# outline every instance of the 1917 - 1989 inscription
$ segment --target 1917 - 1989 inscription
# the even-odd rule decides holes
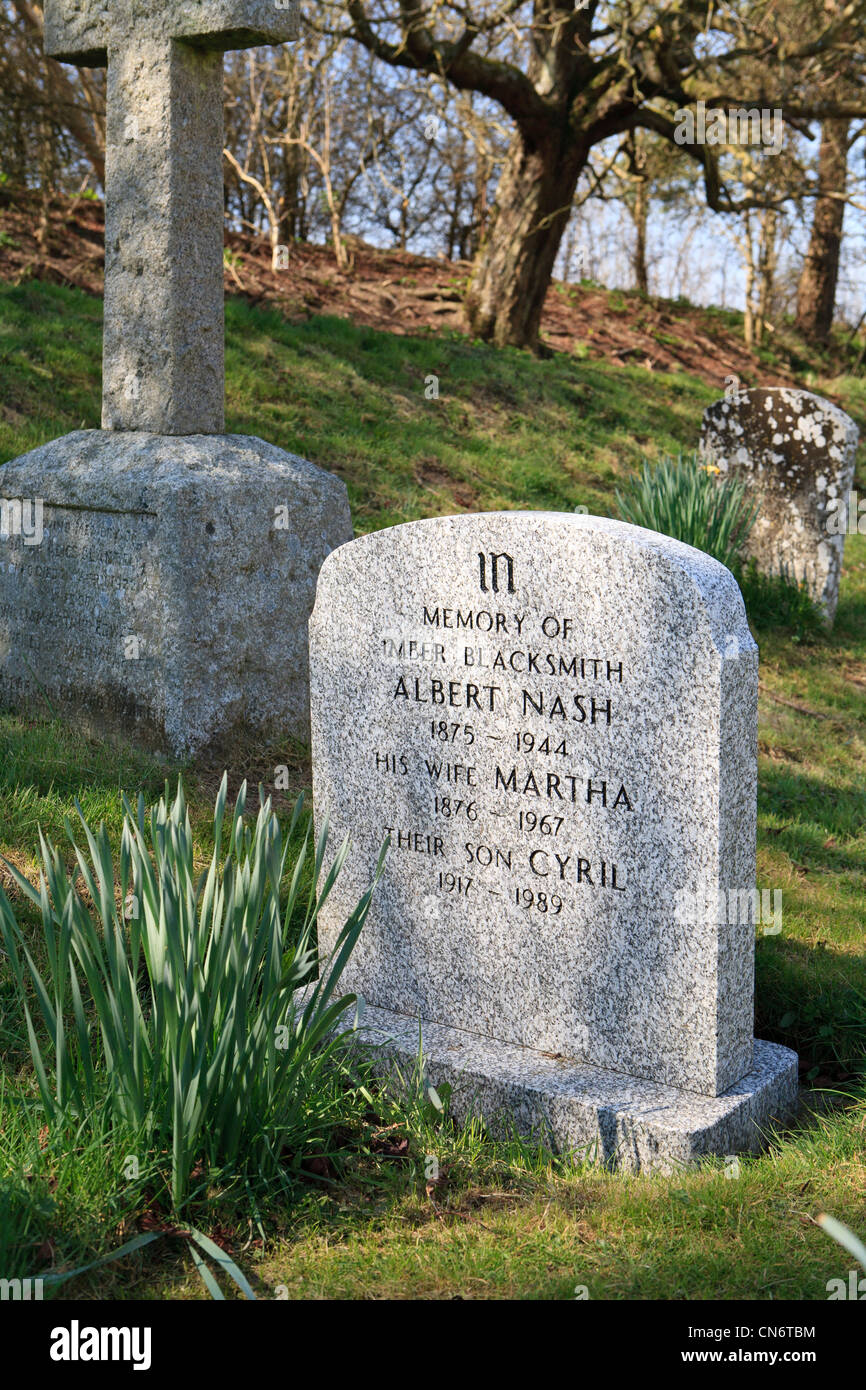
[[[677,922],[674,895],[708,877],[754,875],[747,822],[735,829],[719,785],[726,748],[725,684],[750,673],[753,649],[735,584],[710,621],[688,567],[635,538],[650,534],[592,518],[520,513],[445,519],[399,527],[340,548],[323,567],[311,630],[314,787],[317,815],[352,840],[352,851],[322,926],[325,945],[367,883],[384,838],[391,840],[386,872],[345,981],[373,1004],[538,1049],[716,1094],[751,1046],[751,1018],[743,1017],[719,1038],[720,948],[732,969],[747,971],[750,943],[716,921]],[[737,668],[725,670],[725,638],[737,629]],[[715,565],[706,585],[726,587]],[[734,775],[749,776],[747,750]]]

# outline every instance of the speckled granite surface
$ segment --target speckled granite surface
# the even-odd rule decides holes
[[[704,1097],[608,1071],[548,1057],[540,1053],[495,1042],[475,1034],[424,1022],[421,1029],[427,1079],[435,1086],[447,1083],[452,1086],[452,1112],[459,1121],[471,1114],[482,1116],[494,1135],[507,1133],[509,1126],[526,1135],[543,1135],[560,1152],[572,1151],[627,1173],[670,1173],[707,1155],[726,1155],[759,1150],[771,1128],[793,1119],[797,1108],[797,1056],[781,1045],[756,1040],[748,1074],[719,1097]],[[366,1005],[361,1014],[357,1040],[380,1048],[380,1072],[400,1088],[392,1069],[412,1070],[418,1056],[419,1020]],[[350,1010],[341,1026],[354,1027],[357,1013]]]
[[[803,580],[831,623],[836,610],[845,534],[832,526],[834,514],[852,486],[859,433],[854,421],[838,407],[811,392],[782,387],[741,390],[736,400],[720,400],[704,410],[700,449],[723,472],[745,479],[762,504],[746,549],[761,569],[774,573],[784,569],[799,582]]]
[[[108,65],[106,100],[106,149],[105,304],[103,370],[103,426],[108,429],[191,435],[224,432],[223,146],[223,51],[298,38],[298,7],[269,0],[45,0],[45,52],[55,58],[89,67]]]
[[[334,846],[349,835],[350,855],[323,914],[319,936],[326,951],[369,882],[386,833],[392,841],[385,875],[343,983],[374,1006],[472,1032],[499,1044],[529,1048],[706,1096],[728,1091],[752,1066],[754,925],[718,917],[718,892],[750,890],[755,882],[757,655],[734,578],[707,555],[648,531],[603,518],[543,513],[499,513],[434,519],[377,532],[336,550],[323,564],[310,628],[314,798],[319,825],[329,819]]]

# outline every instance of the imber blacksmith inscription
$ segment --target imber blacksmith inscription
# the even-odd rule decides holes
[[[345,981],[376,1006],[713,1095],[744,1075],[751,1062],[751,932],[748,925],[676,920],[675,895],[708,879],[725,886],[754,882],[754,715],[756,656],[736,586],[727,571],[697,552],[619,523],[578,516],[519,513],[448,518],[398,527],[339,548],[323,565],[311,628],[314,794],[318,817],[352,840],[352,852],[322,921],[325,945],[365,886],[383,841],[391,839],[386,874]]]

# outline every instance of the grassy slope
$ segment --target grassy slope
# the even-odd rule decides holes
[[[286,1284],[291,1295],[572,1296],[575,1283],[587,1284],[592,1297],[826,1297],[825,1282],[851,1265],[811,1221],[822,1207],[866,1230],[863,1105],[844,1108],[743,1166],[737,1182],[714,1171],[640,1183],[567,1168],[517,1148],[495,1151],[472,1136],[432,1134],[409,1117],[412,1163],[358,1152],[332,1197],[311,1190],[293,1212],[267,1211],[267,1252],[243,1257],[270,1288]],[[300,327],[236,301],[228,303],[228,429],[267,438],[339,473],[348,483],[357,531],[454,510],[534,507],[609,512],[615,483],[647,452],[695,445],[702,407],[717,393],[693,378],[558,356],[547,363],[454,338],[394,337],[336,319],[318,319]],[[757,1032],[799,1048],[809,1077],[820,1086],[851,1086],[866,1057],[866,956],[863,945],[866,790],[863,711],[866,688],[866,538],[849,537],[838,618],[832,636],[801,646],[783,634],[760,634],[762,692],[760,708],[759,883],[783,891],[784,931],[757,945]],[[0,290],[0,461],[74,428],[97,426],[101,303],[77,291],[34,283]],[[57,839],[75,795],[89,814],[119,826],[117,789],[158,791],[165,770],[131,753],[111,753],[47,724],[5,715],[0,722],[0,853],[30,865],[39,822]],[[22,1189],[2,1189],[0,1206],[11,1204],[5,1262],[30,1241],[22,1272],[36,1272],[54,1241],[52,1258],[67,1266],[118,1243],[141,1202],[108,1174],[118,1169],[103,1146],[75,1165],[38,1144],[38,1134],[9,1125],[0,1132],[0,1163],[41,1175]],[[75,1286],[77,1293],[200,1296],[201,1288],[177,1258],[163,1255],[111,1267]],[[24,1066],[23,1040],[8,1010],[0,972],[0,1042],[8,1075]],[[860,381],[836,380],[831,386],[861,423],[866,422],[866,394]],[[212,769],[195,773],[192,800],[204,846]],[[437,1152],[447,1175],[429,1199],[418,1174],[426,1152]],[[214,1206],[231,1233],[234,1207],[227,1197]],[[425,400],[425,379],[438,376],[440,399]]]

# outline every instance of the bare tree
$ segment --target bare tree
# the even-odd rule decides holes
[[[846,102],[814,97],[815,73],[840,62],[864,65],[851,34],[862,36],[866,3],[850,0],[841,17],[815,13],[811,0],[789,0],[781,43],[777,7],[762,0],[624,0],[615,6],[599,0],[412,0],[324,0],[335,32],[347,33],[386,64],[439,76],[461,91],[478,92],[498,104],[511,120],[513,135],[486,232],[476,262],[466,305],[471,330],[497,343],[536,346],[543,302],[579,180],[594,146],[613,135],[644,126],[673,141],[676,131],[675,108],[689,107],[699,98],[729,102],[728,92],[737,92],[737,106],[782,107],[791,118],[847,113]],[[717,211],[733,207],[713,147],[695,143],[688,151],[703,169],[707,201]],[[858,113],[866,107],[862,93],[847,106]]]

